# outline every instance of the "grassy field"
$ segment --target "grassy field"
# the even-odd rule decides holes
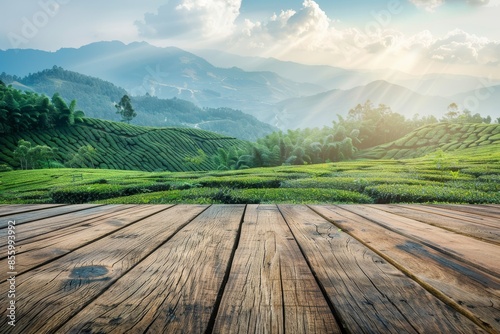
[[[96,169],[53,169],[0,172],[0,203],[213,203],[500,203],[500,144],[492,143],[448,152],[440,150],[419,158],[396,160],[359,160],[316,165],[287,166],[219,172],[214,171],[196,172],[149,172]]]

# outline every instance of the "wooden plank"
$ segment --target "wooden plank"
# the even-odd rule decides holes
[[[419,241],[426,245],[465,263],[478,268],[500,279],[500,269],[498,265],[500,262],[500,253],[499,246],[458,234],[433,226],[421,223],[417,221],[378,210],[371,207],[358,205],[339,205],[343,208],[353,213],[357,214],[386,228],[398,233]]]
[[[23,306],[16,309],[16,327],[6,326],[7,317],[3,317],[0,321],[0,328],[6,329],[5,333],[53,333],[89,303],[103,293],[119,278],[152,253],[195,217],[205,210],[206,206],[196,205],[188,206],[180,205],[159,213],[98,240],[45,265],[16,277],[17,291],[15,304]],[[1,304],[4,305],[8,286],[7,282],[1,282],[0,287]]]
[[[478,215],[490,217],[498,219],[500,222],[500,208],[497,208],[486,205],[454,205],[450,204],[446,205],[440,205],[434,204],[433,207],[439,207],[452,210],[476,214]]]
[[[246,211],[239,243],[215,323],[213,333],[341,333],[340,329],[295,240],[276,206],[272,205],[249,205]]]
[[[299,206],[279,205],[285,218],[309,263],[348,330],[352,333],[478,333],[485,332],[467,318],[450,308],[400,271],[353,238],[339,230],[335,226],[306,207]]]
[[[84,209],[72,212],[72,211],[62,213],[42,219],[30,221],[25,223],[21,220],[16,220],[16,229],[18,232],[16,236],[16,243],[20,244],[21,241],[35,237],[42,237],[43,234],[55,231],[61,231],[75,224],[79,224],[88,220],[95,219],[113,212],[117,212],[125,209],[131,205],[108,205],[106,206],[97,206],[85,207]],[[8,232],[7,229],[0,229],[0,237],[6,236]],[[81,208],[79,204],[77,206]]]
[[[15,220],[17,225],[23,224],[48,218],[53,217],[59,216],[64,214],[73,213],[77,214],[77,212],[82,211],[89,209],[94,209],[102,206],[103,205],[87,204],[81,204],[79,205],[60,206],[52,207],[47,207],[46,209],[40,208],[37,210],[33,210],[26,212],[22,212],[5,216],[0,219],[0,228],[6,228],[8,220]]]
[[[245,207],[241,205],[214,205],[181,230],[167,242],[120,279],[104,293],[80,312],[60,329],[60,333],[202,333],[206,331],[223,281],[229,268]]]
[[[400,216],[449,230],[455,233],[461,234],[500,245],[500,228],[492,227],[488,225],[478,224],[467,221],[460,220],[436,213],[418,210],[415,206],[387,205],[378,205],[370,207]]]
[[[63,204],[14,204],[12,205],[0,205],[0,217],[2,217],[20,213],[40,210],[44,210],[50,208],[62,206],[66,206]]]
[[[125,210],[115,210],[122,206],[109,207],[109,213],[87,220],[72,225],[64,229],[55,231],[30,238],[26,240],[16,243],[16,272],[20,274],[30,270],[42,264],[47,263],[81,247],[95,240],[156,213],[166,209],[171,206],[138,206],[129,205],[123,206]],[[8,278],[7,272],[0,272],[0,282]],[[24,225],[21,225],[17,231],[17,235],[23,235],[22,229]]]
[[[314,210],[341,229],[361,242],[424,286],[438,296],[491,333],[500,333],[500,323],[498,319],[498,311],[500,307],[500,280],[437,251],[414,240],[387,229],[362,217],[338,207],[324,206],[311,206]]]
[[[485,216],[478,215],[477,213],[470,213],[462,212],[448,208],[442,208],[433,206],[415,205],[401,205],[412,209],[435,214],[439,214],[443,216],[448,217],[462,221],[467,222],[486,225],[492,227],[500,228],[500,222],[497,218],[493,218]]]

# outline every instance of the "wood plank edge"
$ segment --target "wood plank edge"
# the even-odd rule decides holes
[[[410,218],[405,216],[401,214],[402,217],[416,221],[425,224],[448,231],[453,233],[458,234],[475,239],[479,241],[488,243],[492,244],[496,246],[500,246],[500,242],[484,238],[463,232],[459,229],[455,229],[437,224],[435,223],[422,220],[415,218]],[[367,205],[368,207],[385,212],[389,214],[398,215],[389,209],[384,206],[374,205]],[[408,207],[400,206],[406,209],[438,215],[450,218],[451,219],[456,219],[442,214],[419,210],[416,207],[415,209]],[[465,222],[473,226],[483,227],[487,227],[496,228],[485,224],[481,224],[473,222],[467,221]]]
[[[110,285],[103,288],[85,303],[77,310],[73,310],[73,314],[58,326],[53,329],[54,334],[55,333],[59,332],[62,327],[68,322],[76,316],[79,312],[87,307],[96,300],[104,293],[114,284],[123,277],[125,276],[136,267],[143,261],[150,256],[169,241],[180,231],[190,223],[197,218],[208,209],[212,205],[207,205],[204,209],[187,221],[179,226],[171,235],[156,247],[146,254],[133,265],[121,274],[121,276],[115,279]],[[153,213],[141,218],[138,220],[119,229],[107,234],[107,235],[92,241],[99,240],[124,228],[128,227],[141,221],[152,216],[172,208],[177,204],[173,204],[159,211]]]
[[[17,276],[28,273],[33,270],[35,270],[51,262],[55,261],[76,251],[81,248],[85,247],[94,242],[104,238],[123,229],[131,226],[141,221],[154,215],[172,208],[176,205],[174,204],[161,209],[163,210],[156,211],[138,219],[126,225],[122,226],[99,237],[100,238],[93,239],[83,244],[78,247],[73,249],[68,252],[54,257],[46,261],[40,263],[26,270],[17,272]],[[205,211],[208,207],[203,211],[201,212]],[[177,233],[178,231],[174,232]]]
[[[222,300],[227,284],[229,280],[231,270],[235,256],[237,250],[239,246],[242,230],[242,226],[244,222],[245,218],[246,212],[248,205],[245,204],[240,220],[237,233],[235,240],[227,266],[225,272],[221,285],[218,292],[217,297],[215,302],[206,328],[204,333],[213,333],[214,328],[215,324],[219,311]]]
[[[35,208],[24,211],[18,211],[5,214],[0,214],[0,218],[13,215],[26,213],[36,211],[44,210],[52,208],[60,207],[64,206],[68,206],[70,204],[49,204],[51,203],[47,204],[47,207],[43,207]],[[29,207],[31,205],[36,205],[34,204],[25,204],[26,207]]]
[[[482,265],[476,263],[456,254],[452,251],[449,251],[421,237],[415,235],[411,235],[392,227],[382,223],[365,215],[356,212],[349,209],[349,205],[335,205],[338,209],[347,211],[388,230],[420,243],[434,250],[452,258],[458,261],[465,263],[470,266],[475,268],[496,278],[500,278],[499,273],[496,272]],[[474,239],[475,241],[484,242],[483,240]],[[447,231],[456,234],[462,235],[453,231]],[[395,214],[391,214],[399,217],[403,217]],[[352,205],[358,207],[363,205]],[[376,208],[370,208],[376,210],[380,210]]]
[[[346,334],[350,332],[347,326],[347,322],[343,318],[337,308],[330,299],[328,294],[325,288],[319,278],[317,274],[306,255],[302,247],[298,241],[288,221],[282,211],[280,205],[276,205],[282,217],[286,223],[288,228],[294,239],[304,259],[316,282],[334,317],[342,334]],[[313,210],[307,205],[305,205],[315,213],[318,213]]]
[[[48,219],[68,214],[70,214],[86,210],[94,209],[100,207],[106,206],[106,204],[95,204],[95,205],[91,207],[87,207],[76,209],[73,211],[58,213],[54,213],[56,214],[46,217],[42,218],[44,219]],[[18,213],[15,214],[24,214],[24,213],[37,211],[50,209],[53,208],[59,208],[64,206],[68,207],[73,205],[59,205],[61,206],[57,206],[48,208],[34,210]],[[24,220],[21,222],[16,222],[16,226],[30,223],[35,222],[40,219],[34,218],[30,220]],[[0,226],[0,229],[4,229],[8,228],[8,226]]]
[[[458,312],[489,333],[493,334],[497,333],[491,325],[480,318],[473,313],[456,302],[454,300],[435,288],[431,285],[420,279],[399,263],[370,245],[365,243],[360,239],[354,236],[348,231],[342,229],[342,227],[331,220],[311,205],[307,205],[311,210],[336,227],[340,229],[351,237],[359,242],[395,267],[408,277],[424,288],[426,290],[444,303]],[[343,210],[343,208],[336,206],[338,209]]]

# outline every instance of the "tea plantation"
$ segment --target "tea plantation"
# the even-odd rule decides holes
[[[14,157],[14,151],[20,139],[28,141],[34,145],[44,145],[57,149],[55,159],[61,163],[68,161],[82,146],[89,145],[96,149],[95,161],[86,161],[83,167],[93,167],[107,169],[154,171],[181,171],[210,170],[216,167],[209,157],[215,154],[218,148],[228,149],[233,146],[242,146],[246,142],[206,131],[189,128],[159,128],[143,127],[89,118],[84,118],[82,122],[69,126],[46,130],[28,131],[6,135],[0,138],[0,165],[4,164],[18,169],[20,162]],[[201,151],[202,156],[196,164],[192,158],[200,156]]]
[[[492,143],[451,151],[439,150],[418,158],[395,160],[362,160],[313,165],[273,167],[231,171],[158,172],[124,171],[100,169],[52,169],[0,172],[0,203],[154,203],[374,203],[500,203],[500,143],[489,138]],[[188,137],[195,144],[198,137]],[[151,157],[163,151],[158,149]],[[82,176],[74,181],[74,175]]]
[[[356,157],[366,159],[400,159],[420,157],[440,149],[444,151],[450,151],[489,145],[500,143],[500,124],[475,124],[439,123],[425,126],[395,141],[365,150],[359,151]]]

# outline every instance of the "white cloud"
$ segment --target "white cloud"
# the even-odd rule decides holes
[[[264,22],[253,22],[246,19],[229,41],[227,46],[237,50],[261,51],[270,56],[309,52],[313,57],[315,52],[331,55],[332,59],[352,61],[374,58],[374,56],[382,56],[395,59],[409,55],[414,59],[431,60],[441,63],[456,64],[492,65],[500,63],[500,43],[459,30],[451,31],[443,37],[435,36],[427,30],[414,35],[408,36],[397,30],[386,28],[379,24],[373,27],[367,25],[364,30],[356,28],[336,29],[333,22],[314,0],[305,0],[299,10],[288,9],[274,15]],[[438,4],[439,0],[434,2],[430,1],[421,1],[429,6]]]
[[[431,12],[435,10],[435,8],[436,8],[444,4],[445,0],[409,0],[418,7],[424,8],[426,10]]]
[[[446,0],[408,0],[417,6],[423,8],[427,11],[431,12],[435,11],[435,9],[445,4]],[[468,4],[472,6],[485,6],[490,4],[490,0],[448,0],[448,2],[457,3],[464,3]],[[498,0],[493,0],[494,2]]]
[[[231,34],[235,26],[234,22],[238,17],[241,4],[241,0],[176,0],[159,7],[157,13],[145,13],[144,20],[135,22],[141,36],[163,39],[182,36],[183,38],[204,39],[218,39],[223,38]]]
[[[430,58],[450,63],[473,64],[490,65],[499,64],[500,60],[500,42],[490,40],[486,38],[467,33],[461,30],[457,29],[448,33],[445,37],[436,39],[428,47],[427,54]]]
[[[311,0],[305,0],[302,5],[302,8],[297,11],[291,9],[283,10],[278,14],[274,14],[265,22],[253,22],[247,19],[241,28],[239,34],[236,34],[234,40],[242,45],[248,44],[253,46],[262,48],[269,47],[276,47],[276,45],[282,45],[288,47],[300,48],[309,50],[321,46],[317,43],[323,42],[333,28],[331,26],[332,21],[328,17],[315,1]]]

